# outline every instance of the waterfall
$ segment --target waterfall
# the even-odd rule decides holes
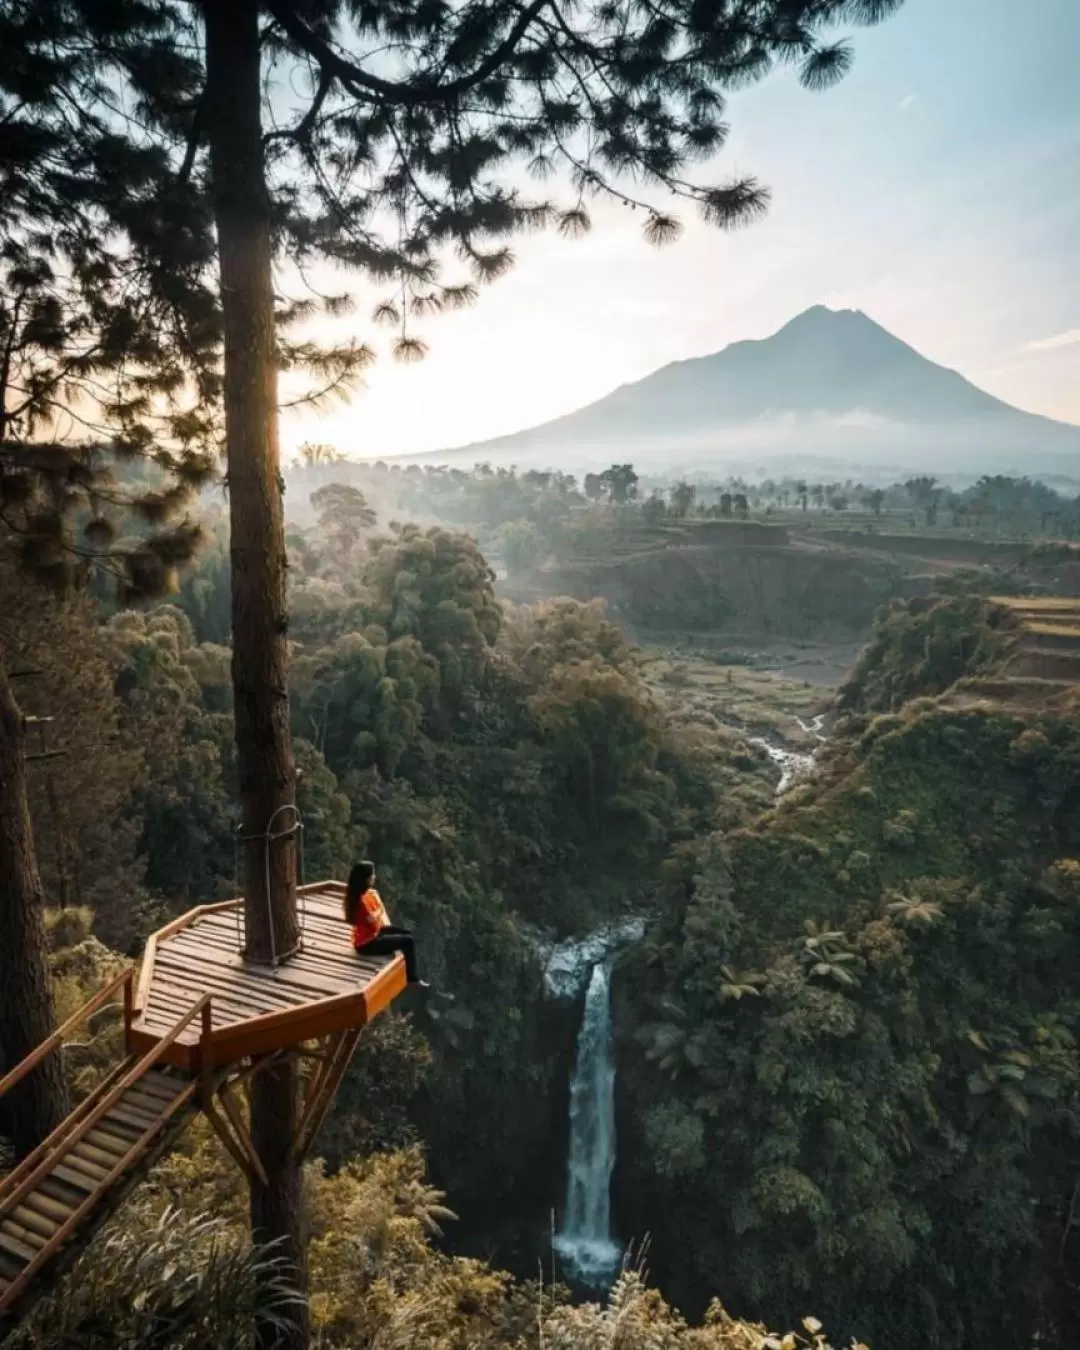
[[[609,961],[602,960],[593,965],[587,988],[582,1022],[578,1037],[570,1097],[570,1140],[565,1215],[555,1245],[573,1278],[588,1286],[603,1287],[611,1283],[620,1266],[621,1252],[611,1235],[610,1186],[616,1155],[614,1089],[615,1072]]]

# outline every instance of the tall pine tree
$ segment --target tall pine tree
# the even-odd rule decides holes
[[[25,80],[0,113],[17,142],[35,118],[84,154],[91,173],[114,176],[97,208],[115,220],[137,296],[168,296],[179,356],[200,392],[210,391],[203,351],[222,334],[224,418],[232,532],[233,676],[246,853],[244,878],[249,956],[262,960],[289,950],[297,936],[294,853],[286,840],[271,849],[268,894],[264,835],[294,799],[295,779],[288,721],[284,535],[277,430],[279,369],[306,365],[329,391],[346,385],[370,355],[362,344],[327,350],[286,336],[288,321],[311,318],[316,305],[283,294],[319,264],[354,270],[388,285],[372,319],[395,328],[394,353],[406,361],[424,354],[416,319],[473,301],[478,285],[501,276],[514,261],[507,239],[522,229],[551,225],[570,237],[590,229],[589,202],[604,196],[641,210],[646,237],[659,245],[677,238],[680,226],[666,204],[683,200],[720,228],[742,226],[765,211],[768,191],[751,177],[719,181],[691,174],[724,146],[724,92],[760,78],[779,62],[794,62],[806,87],[825,88],[851,64],[850,48],[829,36],[839,22],[877,22],[900,0],[459,0],[100,0],[0,0],[0,61],[7,61],[13,35]],[[256,1078],[252,1126],[271,1184],[252,1193],[252,1221],[258,1236],[281,1238],[303,1278],[300,1177],[287,1145],[297,1109],[295,1065]],[[559,202],[525,193],[508,170],[523,163],[534,177],[566,184]],[[45,96],[32,92],[42,62],[48,67]],[[290,1344],[306,1343],[304,1319],[298,1319]],[[82,203],[88,190],[81,180],[71,192]],[[47,209],[67,206],[59,188]]]
[[[198,542],[199,528],[184,515],[185,504],[214,469],[214,429],[218,418],[220,337],[215,294],[200,280],[213,245],[211,232],[189,216],[160,210],[172,170],[167,152],[130,143],[101,109],[97,53],[81,44],[82,19],[69,5],[0,4],[0,550],[33,580],[59,593],[86,582],[95,568],[108,570],[129,599],[166,591]],[[24,720],[0,649],[0,987],[0,1067],[17,1063],[50,1033],[52,1014],[41,886],[28,807]],[[67,1110],[66,1084],[54,1055],[5,1100],[3,1127],[21,1152],[56,1126]],[[154,248],[131,249],[131,236],[154,240]],[[78,101],[79,90],[95,89],[99,97]],[[192,267],[180,260],[196,248]],[[175,300],[184,293],[182,319]]]

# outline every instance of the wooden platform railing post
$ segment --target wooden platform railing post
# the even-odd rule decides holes
[[[212,1028],[212,1004],[209,998],[202,1008],[201,1017],[200,1048],[200,1067],[201,1099],[204,1111],[208,1106],[212,1108],[213,1078],[213,1059],[211,1042]]]
[[[123,987],[124,1049],[125,1055],[131,1055],[131,1032],[134,1014],[134,969],[130,967],[127,972]]]

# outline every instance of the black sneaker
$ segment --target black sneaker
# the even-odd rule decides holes
[[[418,980],[410,983],[409,987],[424,990],[430,989],[430,984],[425,980]]]

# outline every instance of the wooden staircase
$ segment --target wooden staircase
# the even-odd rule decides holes
[[[0,1082],[0,1099],[59,1049],[75,1030],[120,997],[123,1005],[123,1060],[12,1173],[0,1180],[0,1339],[85,1247],[92,1235],[200,1111],[252,1185],[268,1183],[236,1092],[281,1055],[296,1056],[306,1081],[292,1153],[300,1159],[307,1154],[331,1105],[364,1026],[407,987],[402,956],[364,958],[352,950],[350,929],[342,918],[343,883],[328,880],[299,888],[304,938],[298,950],[272,967],[248,962],[236,946],[243,902],[237,900],[197,907],[149,937],[137,985],[134,968],[123,971]]]
[[[193,1079],[159,1064],[166,1050],[199,1014],[206,1020],[211,996],[203,994],[152,1048],[141,1056],[127,1055],[63,1122],[0,1183],[0,1337],[10,1314],[23,1311],[30,1298],[40,1295],[163,1152],[170,1147],[200,1108],[205,1076]],[[121,973],[0,1082],[1,1097],[56,1051],[79,1024],[87,1021],[123,988],[125,1016],[125,1046],[131,1041],[133,970]]]

